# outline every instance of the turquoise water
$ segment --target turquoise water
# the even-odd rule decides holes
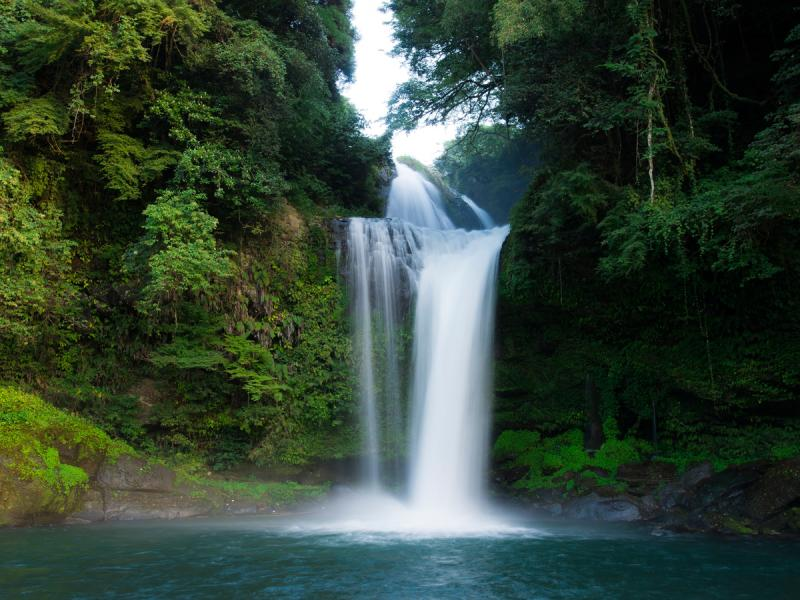
[[[340,533],[312,531],[283,518],[113,524],[0,531],[0,598],[452,598],[671,598],[793,598],[800,598],[800,542],[732,539],[677,535],[653,536],[649,529],[624,526],[592,527],[585,525],[537,524],[537,529],[504,535],[455,538],[430,538],[373,533]]]

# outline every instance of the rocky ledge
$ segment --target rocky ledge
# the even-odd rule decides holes
[[[778,462],[761,461],[729,467],[716,473],[710,463],[701,463],[678,475],[674,465],[656,462],[622,465],[615,478],[626,488],[626,493],[619,493],[618,488],[593,486],[591,477],[579,482],[576,474],[566,479],[576,482],[561,489],[543,489],[527,492],[520,498],[528,505],[543,512],[575,519],[631,522],[636,521],[647,522],[659,530],[747,535],[800,535],[800,457]]]
[[[181,481],[173,470],[137,457],[125,455],[115,460],[101,463],[91,474],[89,484],[79,491],[73,491],[67,501],[52,502],[40,502],[37,495],[29,495],[29,485],[20,481],[15,493],[0,493],[4,498],[0,512],[0,523],[12,526],[25,526],[62,523],[75,524],[115,521],[169,519],[231,515],[271,514],[285,510],[295,502],[306,501],[324,491],[324,487],[246,482],[226,482],[221,480]]]
[[[154,460],[143,457],[125,443],[113,439],[89,421],[58,409],[37,396],[14,388],[0,386],[0,526],[19,526],[68,522],[90,522],[115,520],[163,519],[231,514],[272,513],[314,498],[328,491],[325,484],[305,485],[289,482],[260,481],[257,476],[223,478],[185,464],[177,472]]]

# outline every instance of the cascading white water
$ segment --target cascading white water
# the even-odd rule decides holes
[[[423,265],[419,278],[414,337],[415,357],[414,391],[415,433],[411,450],[410,499],[412,507],[440,519],[459,518],[479,511],[483,502],[488,425],[488,401],[491,379],[491,354],[494,325],[495,288],[499,251],[508,232],[507,228],[500,228],[484,233],[474,234],[460,232],[449,235],[458,238],[459,247],[424,251]]]
[[[414,282],[413,273],[418,257],[410,250],[415,238],[408,226],[385,219],[351,219],[348,228],[348,246],[352,309],[354,317],[354,349],[358,365],[363,437],[363,477],[369,488],[377,488],[382,480],[382,456],[388,453],[398,458],[402,450],[397,446],[402,443],[404,424],[400,383],[400,372],[397,331],[402,320],[401,307]]]
[[[403,164],[397,164],[397,176],[392,183],[389,196],[386,217],[391,218],[396,218],[410,224],[428,228],[448,230],[454,228],[454,224],[447,215],[442,205],[441,195],[436,187],[411,168]]]
[[[358,363],[364,437],[364,472],[366,484],[374,491],[385,479],[386,456],[397,453],[396,440],[408,440],[407,502],[403,508],[403,522],[413,521],[423,528],[472,529],[484,511],[491,362],[497,268],[500,251],[509,227],[472,231],[456,229],[444,210],[440,196],[434,185],[406,165],[398,165],[398,176],[392,183],[386,219],[351,219],[348,228],[349,278],[354,319],[354,344]],[[403,351],[399,331],[414,316],[411,387],[404,395],[400,384]],[[406,423],[404,405],[410,396],[413,417]],[[472,203],[478,219],[481,209]]]
[[[477,205],[472,199],[465,195],[461,195],[461,198],[474,213],[483,227],[487,229],[495,227],[496,225],[489,213]]]

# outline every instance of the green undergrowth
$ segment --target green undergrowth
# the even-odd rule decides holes
[[[663,446],[658,460],[675,464],[679,471],[684,471],[690,465],[705,461],[710,462],[718,472],[730,466],[761,460],[779,461],[800,455],[800,422],[786,419],[779,425],[760,423],[735,427],[731,426],[688,429],[678,442]]]
[[[330,485],[308,485],[292,482],[235,481],[201,478],[194,481],[197,488],[191,493],[197,497],[211,497],[215,493],[222,493],[225,497],[247,500],[255,500],[277,508],[283,508],[295,506],[302,503],[320,498],[328,492]]]
[[[639,461],[651,451],[650,445],[642,440],[609,438],[598,451],[591,455],[584,450],[583,433],[576,428],[559,435],[543,438],[539,432],[522,430],[505,430],[497,439],[493,452],[495,459],[509,467],[526,467],[529,471],[512,485],[518,489],[537,489],[562,487],[573,488],[575,474],[584,480],[591,479],[594,486],[624,487],[614,478],[620,465]]]
[[[693,434],[689,432],[678,442],[663,442],[657,450],[647,441],[632,437],[619,438],[613,420],[607,420],[604,426],[607,441],[593,455],[585,450],[583,433],[578,429],[572,429],[555,436],[543,437],[540,432],[528,430],[504,430],[496,441],[493,450],[494,459],[505,469],[525,467],[528,472],[511,484],[521,490],[560,488],[571,491],[578,487],[609,487],[622,492],[626,485],[615,477],[620,465],[650,461],[673,463],[680,474],[693,465],[707,461],[719,472],[731,466],[760,460],[777,461],[800,455],[800,429],[796,423],[788,423],[783,427],[757,425],[734,428],[710,428]]]
[[[302,484],[292,481],[263,481],[252,477],[245,479],[229,479],[224,476],[207,470],[200,459],[179,455],[175,456],[171,466],[176,472],[178,485],[189,489],[190,495],[196,498],[209,500],[218,503],[231,500],[244,501],[257,501],[276,508],[285,508],[294,506],[323,497],[330,490],[330,484],[326,483],[314,485]]]

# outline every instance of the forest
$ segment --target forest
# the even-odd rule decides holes
[[[519,484],[536,488],[544,482],[539,436],[562,436],[555,448],[586,443],[598,447],[604,437],[637,440],[622,453],[660,455],[679,464],[704,458],[722,465],[800,452],[798,280],[798,185],[800,173],[800,12],[787,2],[692,1],[472,0],[437,2],[393,1],[398,47],[413,68],[414,78],[400,87],[394,99],[394,125],[403,128],[456,115],[468,124],[461,138],[453,142],[436,164],[447,180],[502,219],[511,205],[511,236],[504,250],[501,290],[496,430],[511,430],[500,443],[502,452],[528,452],[530,472]],[[559,449],[562,465],[570,454]]]
[[[58,406],[87,416],[109,432],[148,452],[187,453],[220,470],[246,460],[295,463],[348,443],[351,406],[347,365],[349,343],[333,255],[324,229],[327,217],[380,210],[380,172],[389,161],[389,139],[369,139],[360,133],[361,118],[337,89],[353,70],[353,31],[348,18],[349,2],[152,0],[80,2],[4,0],[0,17],[0,148],[0,265],[0,378],[37,390]]]
[[[210,473],[254,467],[279,479],[329,461],[353,459],[360,447],[346,290],[339,277],[332,219],[382,215],[393,170],[391,134],[427,123],[458,121],[461,132],[431,167],[441,186],[467,194],[512,230],[501,254],[493,434],[495,468],[516,492],[563,485],[565,474],[600,467],[604,483],[621,464],[657,458],[683,468],[707,459],[718,469],[759,459],[782,460],[800,455],[800,15],[793,2],[717,0],[389,0],[396,52],[413,73],[394,95],[387,134],[373,138],[363,133],[364,119],[340,92],[355,70],[351,0],[0,0],[0,383],[0,428],[45,418],[54,405],[144,456]],[[7,435],[0,452],[26,442]],[[29,392],[46,400],[25,408]]]

